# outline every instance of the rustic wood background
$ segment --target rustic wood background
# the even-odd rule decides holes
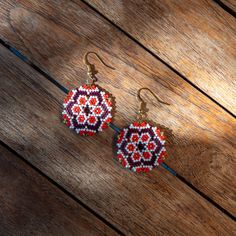
[[[0,5],[0,135],[1,139],[0,154],[0,235],[236,235],[235,217],[236,213],[236,119],[236,22],[235,18],[236,4],[234,0],[167,0],[151,1],[132,0],[128,1],[94,0],[73,1],[59,0],[1,0]],[[148,96],[149,118],[170,129],[172,133],[168,147],[170,156],[165,162],[173,171],[172,173],[161,166],[148,174],[135,174],[123,169],[114,159],[113,140],[116,133],[111,129],[89,138],[80,137],[67,128],[60,120],[61,106],[65,93],[65,88],[70,89],[85,82],[86,71],[81,58],[88,51],[96,51],[117,70],[112,71],[96,63],[99,70],[99,84],[116,97],[116,113],[114,124],[120,128],[126,126],[134,120],[137,110],[136,91],[143,86],[152,88],[162,99],[170,103],[170,106],[160,106]]]

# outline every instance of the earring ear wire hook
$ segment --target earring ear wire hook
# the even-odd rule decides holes
[[[98,72],[95,67],[95,65],[89,62],[88,58],[89,54],[94,54],[99,60],[103,65],[113,70],[114,70],[116,69],[111,66],[105,63],[103,59],[95,52],[91,51],[87,52],[84,56],[83,61],[84,63],[87,67],[87,74],[90,79],[92,79],[93,82],[96,82],[97,80],[96,76],[95,76]],[[87,83],[88,85],[88,81],[87,79]]]
[[[154,97],[155,97],[157,101],[161,103],[167,105],[171,105],[168,103],[163,101],[150,89],[146,87],[142,87],[144,88],[139,89],[137,93],[137,97],[140,102],[145,103],[144,101],[141,97],[141,92],[142,90],[146,90],[150,92],[153,96]]]
[[[142,90],[146,90],[150,92],[155,99],[160,103],[167,105],[171,105],[168,103],[163,101],[150,89],[146,87],[142,87],[144,88],[139,89],[137,93],[137,99],[138,99],[140,103],[140,107],[138,113],[138,119],[141,120],[145,119],[147,116],[147,111],[148,111],[146,107],[146,103],[141,96],[141,92]]]

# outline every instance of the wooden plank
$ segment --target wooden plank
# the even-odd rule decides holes
[[[236,19],[211,0],[202,0],[198,1],[192,0],[169,0],[153,1],[133,0],[125,2],[121,1],[116,1],[115,5],[111,0],[85,0],[100,12],[131,35],[140,42],[147,48],[157,55],[182,74],[189,80],[214,99],[233,113],[236,114],[235,96],[236,92],[235,86],[236,82]]]
[[[100,18],[91,10],[82,3],[76,4],[66,1],[61,1],[59,5],[52,1],[47,1],[43,3],[32,1],[21,1],[22,6],[18,5],[14,7],[9,3],[8,13],[1,12],[2,22],[6,22],[12,26],[4,28],[0,31],[5,40],[18,47],[25,54],[38,66],[67,87],[71,88],[85,82],[86,71],[82,61],[83,54],[87,51],[94,50],[99,52],[105,60],[116,67],[116,71],[111,71],[98,64],[100,78],[99,84],[116,96],[117,110],[115,124],[120,127],[126,126],[136,117],[137,105],[135,94],[140,87],[150,87],[163,99],[172,105],[159,107],[153,100],[149,106],[150,110],[149,118],[173,130],[173,136],[170,141],[168,164],[196,187],[232,214],[236,214],[236,177],[234,173],[235,167],[235,120],[215,104],[201,94],[165,66],[118,31],[104,20]],[[62,10],[66,8],[66,13]],[[4,17],[9,14],[8,18]]]
[[[219,0],[226,5],[228,7],[235,12],[236,12],[236,1],[234,0]]]
[[[0,103],[0,135],[1,139],[31,163],[94,210],[126,234],[139,235],[200,235],[232,235],[232,232],[236,232],[236,226],[232,220],[201,197],[163,168],[144,175],[135,174],[122,168],[113,158],[112,141],[113,131],[109,129],[99,135],[88,138],[81,137],[72,132],[60,121],[59,114],[60,103],[64,95],[57,87],[40,75],[13,55],[6,49],[0,46],[0,82],[0,92],[1,96]]]
[[[0,220],[0,234],[3,235],[110,235],[117,235],[114,231],[66,195],[16,156],[1,145],[0,148]]]
[[[8,12],[1,12],[1,17],[4,21],[5,29],[1,32],[5,39],[16,45],[37,65],[66,86],[71,88],[85,81],[85,69],[82,63],[82,55],[89,50],[103,50],[102,56],[117,68],[114,73],[99,65],[100,74],[104,79],[100,79],[100,85],[110,91],[117,97],[116,102],[117,107],[116,124],[121,127],[127,125],[133,121],[137,107],[137,102],[134,96],[136,89],[145,86],[152,87],[154,92],[173,105],[159,108],[154,101],[150,107],[150,118],[173,130],[173,137],[169,151],[170,157],[167,163],[195,186],[231,213],[236,214],[235,192],[236,184],[234,171],[235,161],[235,122],[233,118],[207,99],[159,62],[99,17],[95,16],[93,12],[82,3],[78,6],[72,2],[62,1],[60,5],[51,2],[45,3],[30,1],[20,1],[24,8],[18,6],[13,7],[9,2]],[[62,10],[67,8],[66,15]],[[94,25],[100,26],[94,29]]]

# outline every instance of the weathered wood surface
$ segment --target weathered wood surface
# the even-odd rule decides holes
[[[157,170],[145,175],[135,174],[121,168],[120,164],[113,159],[112,142],[113,131],[109,129],[96,137],[86,138],[76,135],[61,122],[59,116],[59,107],[64,96],[63,92],[45,78],[36,73],[32,68],[25,64],[4,48],[0,46],[0,92],[1,96],[0,103],[0,121],[0,133],[1,139],[31,163],[59,184],[126,234],[141,235],[221,235],[231,235],[236,230],[236,226],[233,221],[164,169]]]
[[[235,12],[236,12],[236,1],[234,0],[219,0],[226,5],[228,7]]]
[[[0,235],[70,235],[118,235],[106,225],[95,217],[94,215],[86,210],[77,203],[67,196],[43,177],[12,153],[2,146],[0,146],[0,223]]]
[[[19,49],[26,55],[38,66],[67,87],[71,88],[85,82],[86,71],[82,61],[82,56],[86,51],[93,50],[98,51],[105,60],[116,67],[116,71],[111,71],[103,67],[97,62],[101,77],[99,84],[111,92],[116,98],[117,110],[115,124],[120,127],[128,125],[135,117],[137,109],[137,102],[135,96],[137,89],[144,86],[150,87],[164,100],[172,105],[159,107],[154,101],[149,106],[150,110],[149,117],[174,131],[169,150],[170,157],[166,162],[181,175],[224,208],[236,215],[236,197],[235,162],[235,121],[232,117],[171,71],[165,66],[122,34],[82,3],[77,4],[67,1],[61,1],[59,5],[54,1],[47,1],[43,3],[32,1],[20,1],[21,5],[15,5],[10,1],[4,2],[4,7],[1,11],[1,34],[5,40]],[[92,141],[89,145],[93,145],[93,139],[88,139]]]
[[[146,1],[142,0],[121,1],[99,0],[85,0],[103,14],[131,35],[149,49],[177,70],[206,93],[236,115],[236,104],[235,100],[236,92],[236,19],[225,11],[217,4],[211,0],[168,0],[170,1],[162,0],[150,0]]]

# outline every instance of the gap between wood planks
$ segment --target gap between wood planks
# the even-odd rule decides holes
[[[26,160],[14,150],[11,148],[6,144],[0,140],[0,144],[1,144],[20,158],[43,176],[48,179],[51,183],[58,187],[58,188],[77,202],[86,209],[92,213],[102,221],[117,232],[118,233],[122,235],[124,235],[122,232],[109,222],[97,213],[92,209],[78,199],[72,194],[65,189],[52,179],[49,177],[36,167],[30,163]],[[180,175],[174,170],[167,165],[168,164],[163,163],[161,166],[171,173],[173,175],[177,177],[182,183],[186,185],[211,204],[219,210],[230,218],[235,221],[236,219],[232,214],[222,207],[208,196],[194,186],[189,182],[182,176]],[[69,90],[62,85],[56,80],[30,61],[23,55],[14,48],[9,45],[2,40],[0,38],[0,43],[9,50],[16,56],[26,63],[46,78],[66,94],[67,94]],[[110,127],[116,131],[120,129],[114,125],[114,127]]]
[[[217,4],[223,9],[234,17],[236,18],[236,12],[221,1],[219,0],[211,0]]]
[[[107,21],[113,26],[127,36],[127,37],[133,41],[150,54],[156,59],[163,63],[166,66],[172,71],[179,76],[189,84],[201,93],[212,101],[216,104],[226,112],[235,118],[236,118],[236,117],[231,111],[226,108],[213,98],[201,89],[198,87],[180,72],[178,71],[168,63],[161,58],[153,52],[140,42],[127,32],[117,25],[107,17],[100,12],[94,7],[84,0],[80,0],[89,7],[99,15]],[[225,11],[226,5],[224,9],[220,4],[219,4]],[[77,3],[72,0],[72,2]],[[216,1],[214,0],[213,0],[214,2]]]
[[[79,204],[85,209],[91,213],[108,226],[120,235],[126,235],[122,232],[111,223],[104,218],[91,208],[85,204],[68,191],[48,176],[45,174],[39,169],[33,165],[28,161],[25,159],[13,149],[6,144],[0,140],[0,144],[12,153],[14,154],[30,167],[43,177],[46,178],[49,182],[55,186],[65,194],[75,201],[75,202]]]

